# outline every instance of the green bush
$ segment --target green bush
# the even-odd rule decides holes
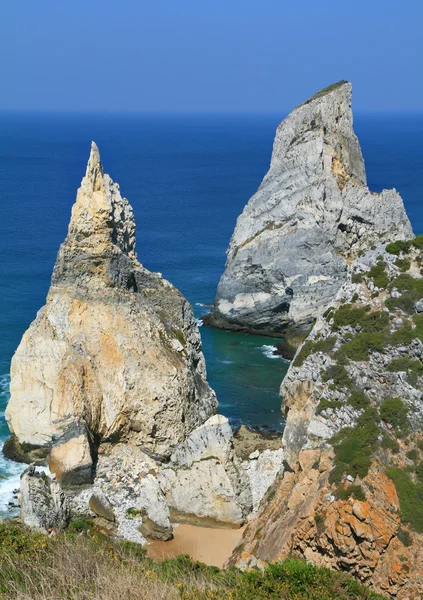
[[[421,441],[420,439],[417,443],[418,448],[423,451],[423,438]]]
[[[411,266],[411,263],[409,259],[407,258],[398,258],[397,260],[396,258],[395,265],[403,272],[405,272],[409,270]]]
[[[323,412],[327,409],[335,409],[339,408],[341,405],[340,401],[325,399],[327,398],[322,398],[319,402],[316,412],[317,415]]]
[[[412,242],[413,246],[414,246],[417,248],[422,249],[423,247],[423,235],[421,234],[417,236],[416,237]]]
[[[333,336],[328,338],[314,341],[310,340],[306,341],[301,348],[298,354],[294,360],[294,366],[301,366],[309,355],[319,352],[329,353],[332,349],[336,341],[336,337]]]
[[[423,314],[417,314],[413,316],[413,321],[416,327],[415,328],[414,332],[416,337],[422,341],[423,341]]]
[[[344,352],[347,357],[354,361],[366,361],[369,357],[369,351],[372,350],[383,352],[385,348],[385,343],[383,335],[380,333],[370,333],[363,331],[354,336],[352,340],[343,344],[340,349],[340,351]]]
[[[333,379],[333,383],[340,388],[344,388],[351,389],[353,385],[352,381],[347,372],[344,365],[337,364],[329,367],[326,371],[322,373],[322,379],[326,382]]]
[[[362,391],[358,390],[354,390],[351,394],[347,402],[350,405],[357,410],[369,408],[370,404],[369,399],[366,394]]]
[[[341,487],[336,490],[334,495],[337,499],[346,500],[351,497],[353,497],[360,501],[365,501],[366,499],[364,491],[361,485],[351,485],[346,488]]]
[[[385,302],[385,306],[391,311],[395,309],[399,309],[408,314],[413,314],[416,300],[411,292],[407,292],[396,298],[387,298]]]
[[[416,475],[421,482],[423,482],[423,460],[421,461],[420,461],[416,468],[415,473],[416,471]]]
[[[401,543],[406,547],[408,547],[412,545],[412,538],[409,532],[401,527],[400,527],[397,532],[397,536]]]
[[[347,326],[356,327],[360,322],[364,315],[370,310],[370,306],[365,306],[357,308],[353,308],[351,304],[345,304],[336,311],[333,316],[334,320],[332,328],[335,331],[339,330],[342,327]]]
[[[382,438],[381,445],[382,448],[391,450],[395,455],[399,452],[400,448],[398,443],[394,438],[390,436],[385,433]]]
[[[406,454],[407,458],[414,461],[417,460],[418,456],[417,450],[415,449],[410,449]]]
[[[402,522],[408,523],[416,532],[423,533],[423,483],[414,484],[409,474],[400,469],[395,467],[386,470],[387,476],[393,480],[396,488],[400,504],[400,514]]]
[[[411,327],[410,325],[406,324],[399,329],[392,333],[389,338],[389,344],[393,346],[398,345],[406,345],[410,344],[412,340],[416,337],[416,333]]]
[[[398,431],[404,433],[408,430],[408,418],[407,420],[408,410],[400,398],[387,398],[382,403],[380,409],[380,415],[383,421],[392,426]]]
[[[386,246],[386,251],[391,254],[399,256],[398,255],[402,252],[407,252],[410,250],[412,242],[410,241],[405,241],[399,240],[394,242],[390,243]]]
[[[353,283],[357,284],[362,282],[363,278],[363,274],[361,273],[354,273],[353,275],[352,273],[351,279],[352,283]]]
[[[423,375],[423,365],[420,360],[416,359],[412,359],[405,357],[400,357],[402,358],[395,359],[387,366],[387,370],[391,372],[410,371],[415,373],[419,376]]]
[[[353,476],[365,477],[371,464],[371,458],[373,453],[377,448],[379,429],[378,425],[379,419],[377,411],[375,408],[369,406],[359,418],[355,428],[343,428],[333,439],[335,455],[335,463],[338,469],[331,472],[330,482],[336,482],[336,478],[339,478],[342,473],[347,473]]]
[[[386,288],[389,283],[389,278],[386,272],[386,263],[379,261],[376,265],[372,267],[367,274],[373,281],[374,285],[379,288]]]

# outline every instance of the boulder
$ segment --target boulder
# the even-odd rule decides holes
[[[106,496],[100,491],[96,491],[96,492],[92,494],[89,500],[89,507],[97,516],[102,518],[110,522],[115,522],[115,516],[112,504],[110,502]]]
[[[49,468],[51,472],[55,474],[58,481],[65,487],[71,487],[85,484],[92,483],[94,466],[91,451],[91,446],[87,429],[85,424],[77,425],[68,428],[64,435],[56,442],[50,452],[49,459]]]
[[[32,529],[47,533],[51,531],[59,531],[63,529],[68,525],[70,518],[70,513],[66,495],[62,490],[59,483],[47,476],[45,472],[37,472],[32,464],[31,466],[22,473],[20,481],[20,492],[21,518],[24,524]]]
[[[171,456],[170,464],[162,468],[158,475],[159,481],[170,509],[172,518],[177,521],[203,525],[226,527],[240,527],[252,508],[252,497],[248,478],[235,453],[232,431],[227,419],[220,415],[215,415],[191,433],[184,443],[179,445]]]

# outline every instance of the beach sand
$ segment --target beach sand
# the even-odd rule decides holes
[[[185,524],[180,524],[174,526],[174,539],[166,542],[155,540],[149,540],[150,544],[147,547],[147,553],[149,557],[158,560],[176,557],[180,554],[189,554],[193,560],[199,561],[211,566],[216,566],[221,568],[231,554],[233,549],[239,544],[245,527],[238,529],[222,529],[208,528]]]

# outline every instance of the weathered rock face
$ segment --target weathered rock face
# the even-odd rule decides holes
[[[245,532],[242,547],[235,552],[230,562],[242,567],[258,565],[285,557],[291,553],[298,554],[318,564],[346,571],[391,597],[406,600],[423,597],[423,499],[421,495],[423,480],[423,320],[415,307],[423,289],[421,238],[406,246],[402,256],[390,254],[382,244],[352,262],[347,282],[342,286],[331,307],[316,323],[308,339],[299,350],[282,384],[286,425],[283,437],[285,466],[261,504],[257,517],[251,520]]]
[[[191,307],[184,297],[159,274],[149,272],[137,260],[135,249],[135,225],[131,205],[120,195],[119,188],[103,171],[97,146],[93,143],[86,171],[73,208],[67,237],[59,251],[46,304],[24,335],[12,361],[11,372],[11,396],[6,414],[9,426],[19,443],[48,448],[59,446],[52,452],[51,464],[59,479],[71,481],[70,473],[77,472],[76,483],[90,480],[92,455],[99,442],[125,440],[164,454],[169,447],[184,440],[189,433],[216,411],[217,402],[214,393],[208,385],[200,338]],[[83,435],[82,444],[72,439]]]
[[[20,488],[21,517],[24,524],[33,529],[46,533],[52,530],[59,531],[63,529],[68,525],[70,518],[70,512],[67,499],[58,482],[51,479],[43,472],[36,472],[34,466],[30,466],[21,476]]]
[[[352,127],[351,83],[341,82],[322,91],[295,109],[277,128],[270,168],[255,195],[251,198],[237,222],[227,253],[226,269],[219,283],[214,310],[205,322],[220,327],[276,335],[285,332],[297,346],[304,330],[308,331],[313,321],[332,300],[347,277],[347,262],[361,250],[389,239],[410,239],[412,230],[401,199],[396,190],[385,190],[379,194],[371,193],[366,185],[365,168],[359,144]]]
[[[237,527],[241,526],[252,507],[252,494],[248,477],[235,453],[232,430],[226,418],[216,414],[200,427],[193,431],[183,444],[179,445],[172,455],[170,464],[160,470],[159,481],[173,516],[178,521],[198,524]]]

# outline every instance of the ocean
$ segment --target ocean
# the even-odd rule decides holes
[[[276,126],[285,115],[199,115],[36,113],[0,113],[0,283],[0,447],[8,435],[4,414],[8,393],[10,361],[23,333],[45,301],[58,248],[65,236],[77,188],[84,173],[92,139],[98,144],[105,170],[117,182],[133,206],[137,225],[137,248],[139,260],[149,269],[160,272],[181,290],[190,301],[198,318],[207,313],[225,264],[225,252],[237,218],[249,198],[256,190],[268,168]],[[218,396],[220,412],[226,415],[234,426],[241,423],[280,430],[283,426],[278,390],[289,364],[273,354],[275,339],[227,332],[200,327],[209,379]],[[375,192],[394,186],[402,195],[415,232],[423,233],[423,146],[423,115],[359,115],[355,119],[355,129],[361,144],[366,164],[369,187]],[[22,467],[0,456],[0,516],[4,516]]]

